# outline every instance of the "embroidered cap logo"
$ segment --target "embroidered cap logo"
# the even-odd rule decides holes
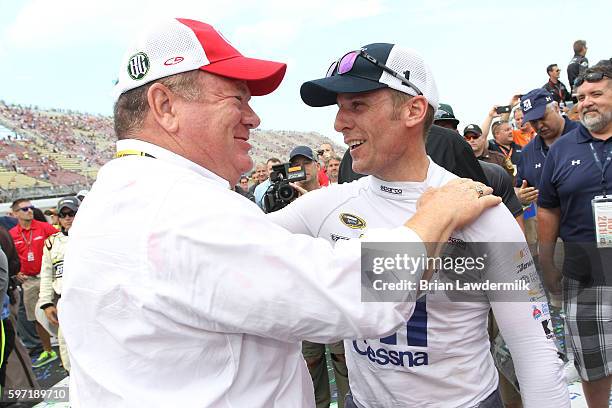
[[[134,80],[140,80],[146,75],[149,70],[150,65],[148,56],[144,52],[139,52],[130,58],[128,64],[127,68],[129,76]]]

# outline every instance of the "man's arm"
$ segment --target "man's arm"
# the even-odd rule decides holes
[[[560,208],[547,208],[539,207],[537,217],[539,248],[539,259],[542,270],[545,283],[547,288],[553,295],[561,295],[561,274],[554,262],[554,255],[556,243],[559,236],[560,222],[561,215]]]
[[[557,355],[557,350],[551,336],[547,338],[547,331],[550,317],[545,311],[546,297],[537,276],[533,261],[523,234],[507,213],[503,214],[499,211],[492,210],[484,215],[480,221],[497,227],[493,231],[486,233],[490,236],[478,238],[492,243],[487,246],[488,261],[485,278],[493,282],[507,282],[524,281],[529,282],[529,290],[514,290],[510,291],[492,290],[487,292],[493,312],[503,337],[511,352],[515,369],[520,385],[523,404],[528,407],[550,408],[569,407],[569,397],[564,375],[563,364]],[[540,311],[538,315],[534,314],[534,307]]]
[[[500,116],[496,111],[497,106],[499,105],[494,105],[489,112],[482,124],[482,131],[483,133],[481,137],[485,138],[486,139],[488,137],[493,119]]]
[[[56,237],[52,236],[46,240],[42,259],[40,277],[40,286],[39,299],[36,306],[43,309],[48,320],[54,325],[58,325],[57,312],[54,302],[55,292],[52,285],[53,279],[53,269],[51,253],[51,248]]]

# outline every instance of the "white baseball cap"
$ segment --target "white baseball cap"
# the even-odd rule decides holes
[[[252,95],[256,96],[269,94],[280,85],[286,70],[286,64],[282,63],[245,57],[237,50],[211,25],[190,19],[177,18],[156,23],[139,37],[126,51],[121,61],[118,80],[113,91],[116,99],[125,92],[161,78],[176,74],[198,69],[225,77],[246,81]]]

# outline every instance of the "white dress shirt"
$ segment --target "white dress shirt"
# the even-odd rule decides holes
[[[117,149],[145,152],[153,157],[133,155],[112,160],[101,169],[95,184],[80,208],[70,233],[71,239],[65,256],[63,292],[58,312],[72,361],[70,396],[72,407],[139,407],[315,407],[310,376],[300,352],[301,339],[325,344],[345,338],[373,338],[394,332],[413,311],[415,293],[409,293],[406,303],[362,303],[360,288],[360,240],[347,241],[333,248],[326,240],[291,233],[269,221],[255,204],[232,191],[228,182],[204,168],[163,148],[137,140],[119,140]],[[425,249],[416,233],[404,227],[368,231],[368,240],[417,242],[422,253]],[[406,220],[398,218],[397,226]]]

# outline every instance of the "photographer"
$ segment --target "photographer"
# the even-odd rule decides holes
[[[311,148],[304,146],[297,146],[291,151],[289,159],[291,166],[302,166],[306,172],[306,179],[291,184],[302,194],[315,190],[321,187],[318,177],[318,174],[320,166],[315,158],[314,153]]]

